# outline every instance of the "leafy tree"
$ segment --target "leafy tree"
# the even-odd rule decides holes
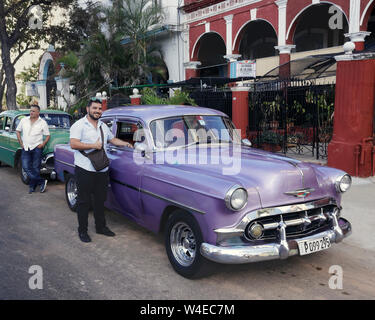
[[[51,17],[54,8],[67,8],[72,4],[74,0],[0,0],[0,40],[2,64],[0,74],[0,97],[4,90],[6,84],[6,98],[8,110],[17,108],[16,100],[17,88],[15,80],[15,64],[25,53],[31,50],[39,49],[44,40],[50,43],[55,43],[66,31],[62,25],[57,25],[47,24],[48,19]]]
[[[160,7],[150,0],[112,0],[112,5],[108,7],[100,7],[100,13],[95,21],[99,24],[85,40],[77,54],[78,60],[77,65],[69,69],[75,86],[75,91],[79,96],[78,105],[83,100],[99,91],[108,90],[110,84],[117,86],[127,86],[146,82],[151,74],[158,75],[162,78],[166,77],[163,59],[150,34],[150,29],[161,23],[163,15]],[[120,43],[125,38],[129,39],[129,44],[125,46]]]

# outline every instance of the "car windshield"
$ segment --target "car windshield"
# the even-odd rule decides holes
[[[62,128],[69,129],[71,125],[71,118],[69,115],[65,114],[52,114],[40,113],[40,118],[44,119],[47,123],[50,129],[51,128]],[[21,120],[23,118],[30,115],[26,114],[20,116],[16,118],[14,125],[14,128],[16,128]]]
[[[150,127],[154,142],[156,148],[165,148],[182,147],[197,144],[230,143],[234,141],[240,141],[234,130],[234,127],[229,118],[218,116],[192,115],[187,116],[180,116],[155,120],[151,122]]]

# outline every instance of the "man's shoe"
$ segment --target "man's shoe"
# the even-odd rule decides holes
[[[91,242],[91,238],[90,237],[87,233],[88,232],[82,232],[84,233],[79,233],[79,237],[81,241],[86,243]]]
[[[40,188],[40,192],[42,193],[45,192],[48,181],[49,180],[44,180],[44,181],[41,186]]]
[[[96,232],[98,234],[100,234],[111,237],[115,236],[115,233],[111,231],[108,227],[105,227],[101,229],[97,229]]]

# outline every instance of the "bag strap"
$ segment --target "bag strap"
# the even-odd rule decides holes
[[[98,150],[100,150],[104,149],[104,136],[102,128],[102,126],[100,126],[101,135],[102,143],[102,148]],[[82,151],[84,150],[79,150],[80,153],[86,157],[88,157],[86,152]]]

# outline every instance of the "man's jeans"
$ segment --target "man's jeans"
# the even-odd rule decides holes
[[[27,174],[30,180],[29,182],[29,186],[31,190],[35,190],[35,189],[37,185],[41,185],[44,181],[45,180],[41,178],[40,174],[40,170],[42,153],[43,149],[37,148],[37,147],[32,150],[27,151],[23,150],[22,149],[22,154],[21,159],[23,168]]]

